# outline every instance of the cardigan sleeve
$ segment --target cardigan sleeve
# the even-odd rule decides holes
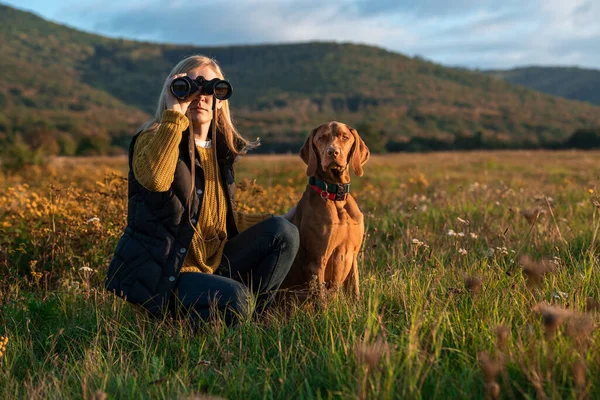
[[[154,132],[144,132],[138,137],[134,146],[133,159],[133,173],[140,184],[150,191],[159,192],[167,191],[171,185],[173,180],[179,154],[179,146],[182,136],[182,132],[188,127],[189,122],[186,116],[179,112],[171,110],[164,110],[159,128]]]

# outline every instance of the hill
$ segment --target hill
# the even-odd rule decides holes
[[[329,120],[336,119],[358,126],[373,150],[394,149],[412,137],[427,138],[445,143],[453,142],[456,137],[476,137],[487,144],[543,143],[566,139],[575,129],[600,125],[600,108],[586,103],[565,100],[513,85],[482,73],[446,67],[371,46],[333,43],[310,43],[279,45],[204,47],[156,44],[105,38],[49,22],[30,13],[0,5],[0,106],[0,140],[9,141],[21,136],[32,147],[43,147],[49,152],[65,154],[103,153],[125,147],[134,131],[153,112],[160,87],[171,67],[186,55],[200,53],[212,56],[220,62],[235,89],[231,103],[234,117],[241,131],[249,138],[261,137],[264,150],[297,150],[312,127]]]
[[[492,70],[486,72],[493,76],[504,80],[549,94],[575,100],[584,101],[600,105],[600,70],[579,68],[580,67],[549,67],[533,66],[506,70]]]
[[[95,46],[107,40],[45,21],[31,14],[0,5],[0,97],[0,140],[8,140],[17,135],[21,135],[24,141],[34,147],[43,146],[50,152],[60,152],[64,154],[84,153],[88,148],[108,150],[112,138],[127,134],[148,116],[136,106],[127,104],[109,93],[86,82],[80,67],[93,53]]]

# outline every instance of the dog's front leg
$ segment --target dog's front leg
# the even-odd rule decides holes
[[[352,266],[348,275],[344,282],[344,286],[345,290],[353,294],[357,299],[360,298],[359,276],[357,256],[354,256]]]
[[[324,276],[325,270],[324,261],[320,258],[311,260],[305,265],[304,273],[305,271],[305,279],[308,284],[311,293],[317,297],[323,297],[325,288],[324,286],[325,282]]]

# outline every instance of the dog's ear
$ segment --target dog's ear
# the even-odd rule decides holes
[[[306,173],[308,177],[315,175],[317,171],[318,164],[318,160],[315,147],[313,141],[314,136],[320,127],[319,127],[312,130],[310,134],[307,138],[303,146],[300,151],[300,156],[307,165],[307,169]]]
[[[349,128],[355,139],[352,148],[350,152],[350,160],[354,173],[358,176],[363,176],[363,171],[362,166],[367,162],[370,156],[370,152],[368,148],[355,129],[349,127]]]

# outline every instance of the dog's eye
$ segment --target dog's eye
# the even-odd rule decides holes
[[[349,136],[343,136],[342,138],[344,141],[349,140]]]

